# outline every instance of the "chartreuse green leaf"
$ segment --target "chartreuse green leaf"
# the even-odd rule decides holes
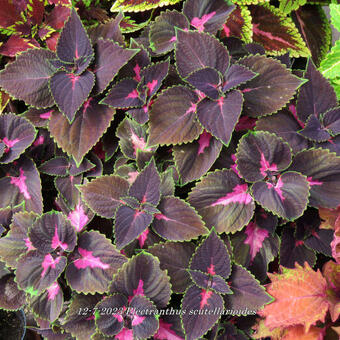
[[[280,0],[280,4],[279,8],[283,13],[287,14],[294,10],[298,9],[299,7],[304,5],[305,3],[306,5],[306,0]]]
[[[329,5],[330,10],[331,22],[334,27],[340,32],[340,4],[336,4],[334,3]]]
[[[334,78],[340,74],[340,40],[338,40],[332,48],[330,52],[328,54],[325,59],[323,59],[320,65],[320,70],[322,73],[326,78]]]
[[[147,0],[143,1],[137,0],[117,0],[113,5],[110,10],[112,12],[119,12],[120,10],[124,12],[137,12],[149,10],[154,8],[166,6],[170,5],[174,5],[182,0]]]

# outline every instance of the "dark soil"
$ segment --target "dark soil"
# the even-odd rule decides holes
[[[0,339],[13,340],[21,340],[25,332],[25,322],[24,322],[22,314],[19,312],[9,312],[4,310],[0,310]]]

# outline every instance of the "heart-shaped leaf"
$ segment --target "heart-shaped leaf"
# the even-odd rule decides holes
[[[262,180],[266,177],[286,169],[291,164],[291,153],[289,145],[280,138],[273,134],[266,132],[258,131],[260,132],[251,132],[243,136],[239,143],[236,154],[237,164],[237,168],[242,177],[249,182],[254,182]]]
[[[65,275],[69,285],[75,290],[86,294],[103,293],[107,291],[109,283],[113,276],[126,261],[126,258],[118,252],[112,244],[110,240],[103,235],[95,231],[81,233],[79,237],[77,247],[73,253],[70,262],[67,267]]]
[[[234,64],[229,67],[224,76],[223,90],[224,92],[229,90],[246,82],[256,77],[258,75],[257,74],[246,67],[236,64]]]
[[[209,229],[214,226],[218,233],[227,232],[225,233],[234,232],[241,229],[243,226],[248,224],[253,215],[255,205],[252,197],[248,192],[248,186],[238,176],[233,170],[223,170],[210,173],[206,176],[197,184],[189,195],[189,202],[199,213]]]
[[[56,73],[51,77],[50,84],[51,92],[57,105],[61,111],[65,114],[70,124],[74,119],[76,112],[85,101],[88,97],[94,85],[95,78],[92,72],[86,70],[85,72],[80,75],[76,75],[73,73],[68,73],[64,71],[60,71]]]

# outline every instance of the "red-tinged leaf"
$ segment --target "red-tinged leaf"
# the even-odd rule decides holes
[[[2,157],[0,157],[0,163],[9,163],[16,159],[24,152],[26,148],[30,146],[34,140],[36,136],[36,132],[33,125],[23,117],[19,117],[13,114],[0,115],[0,139],[5,145],[4,153]]]
[[[310,327],[318,321],[324,321],[328,308],[329,308],[326,294],[327,284],[319,270],[316,272],[307,264],[303,267],[297,264],[295,269],[286,269],[281,266],[281,273],[277,274],[267,274],[272,281],[267,287],[267,292],[275,298],[275,301],[265,307],[259,314],[265,318],[265,325],[270,329],[278,327],[286,327],[300,324],[304,325],[305,331],[309,331]]]
[[[115,221],[114,232],[117,248],[121,249],[130,243],[140,235],[151,223],[153,218],[152,214],[150,214],[143,210],[138,208],[135,209],[125,205],[118,207],[115,216]]]
[[[93,217],[93,215],[89,209],[85,207],[85,209],[79,202],[74,209],[74,210],[70,211],[68,215],[68,219],[72,225],[78,233],[82,231],[84,227],[88,224]]]
[[[116,111],[98,102],[98,99],[90,97],[78,111],[72,123],[70,124],[67,118],[60,112],[55,112],[52,116],[49,123],[49,129],[51,134],[61,148],[67,153],[72,156],[75,161],[77,166],[79,166],[87,152],[93,147],[108,128]]]
[[[210,67],[206,67],[193,72],[185,80],[202,92],[211,99],[216,100],[218,99],[220,93],[217,89],[221,81],[219,73],[214,69]]]
[[[154,220],[152,224],[153,229],[162,237],[168,240],[179,241],[191,240],[207,233],[207,231],[200,217],[193,208],[183,201],[175,197],[163,197],[160,203],[157,207],[161,212],[154,216]]]
[[[156,167],[154,159],[138,174],[136,179],[133,183],[129,189],[128,194],[129,195],[137,199],[141,203],[149,203],[156,206],[160,199],[160,177]]]
[[[340,204],[340,157],[339,157],[325,149],[310,149],[301,152],[296,155],[289,169],[290,170],[299,172],[306,176],[310,186],[310,191],[309,204],[316,207],[335,208]]]
[[[44,5],[44,0],[30,0],[30,6],[26,7],[28,8],[27,15],[33,25],[41,25],[44,15],[45,8]]]
[[[2,293],[0,296],[0,308],[7,310],[17,310],[22,308],[26,303],[25,292],[18,288],[18,284],[14,281],[15,279],[14,275],[6,275],[0,278],[0,288]]]
[[[101,103],[108,105],[115,108],[123,108],[138,107],[143,105],[144,101],[141,97],[141,94],[137,90],[138,83],[136,80],[127,78],[122,80],[112,87],[108,94]]]
[[[48,254],[42,254],[37,250],[33,250],[20,257],[17,263],[16,276],[16,281],[19,287],[32,295],[39,295],[52,285],[65,269],[67,260],[66,257]]]
[[[44,254],[51,253],[54,251],[59,250],[69,252],[73,250],[77,242],[76,238],[76,234],[73,228],[69,222],[62,213],[58,212],[51,212],[44,214],[40,217],[35,220],[34,225],[30,229],[28,235],[31,242],[34,247]]]
[[[46,16],[44,23],[49,26],[57,30],[62,29],[64,26],[65,21],[69,18],[70,14],[71,13],[70,8],[63,6],[55,6],[53,10],[48,14]]]
[[[0,46],[0,54],[11,57],[15,57],[18,53],[23,52],[29,49],[37,47],[40,47],[39,43],[34,39],[32,38],[25,38],[21,37],[18,35],[12,35],[7,41]]]
[[[209,170],[216,160],[219,155],[223,144],[207,132],[203,131],[198,140],[196,140],[191,143],[185,144],[178,146],[179,145],[173,147],[173,156],[181,179],[181,183],[184,184],[201,178]]]
[[[172,50],[174,46],[176,39],[175,27],[177,27],[184,30],[189,28],[189,23],[186,17],[181,13],[175,10],[171,11],[168,10],[164,12],[157,16],[154,22],[150,24],[150,30],[149,34],[150,44],[150,49],[157,54],[161,54],[166,53]]]
[[[190,275],[192,280],[195,284],[197,286],[204,289],[212,290],[217,293],[222,294],[231,294],[232,292],[229,287],[228,284],[225,280],[225,279],[218,275],[215,275],[207,274],[197,270],[189,270]]]
[[[220,314],[223,313],[223,309],[224,305],[221,296],[212,291],[199,288],[195,286],[191,286],[186,292],[182,301],[182,310],[186,310],[186,313],[182,315],[182,321],[187,339],[191,340],[200,338],[202,336],[215,324],[220,317]]]
[[[80,75],[77,75],[63,71],[56,72],[51,78],[50,83],[51,92],[56,103],[59,108],[66,116],[69,122],[72,123],[78,110],[88,97],[94,85],[95,78],[92,72],[86,70],[85,72]]]
[[[340,312],[340,302],[335,292],[340,286],[340,278],[339,274],[340,264],[335,262],[331,260],[327,261],[322,269],[323,275],[326,279],[329,287],[333,287],[327,291],[330,307],[330,314],[333,322],[337,322],[335,321],[339,318]]]
[[[185,78],[191,73],[205,67],[211,67],[224,74],[229,65],[229,54],[225,46],[220,43],[217,39],[210,35],[205,33],[189,31],[187,32],[177,29],[176,34],[177,39],[176,44],[175,55],[177,64],[177,68],[180,75]]]
[[[319,117],[319,115],[337,106],[337,100],[335,92],[331,85],[316,68],[311,59],[309,59],[306,70],[304,74],[304,78],[308,79],[308,82],[301,87],[299,91],[296,108],[298,117],[304,123],[308,120],[309,116],[313,114]]]
[[[189,264],[190,259],[195,250],[193,243],[187,242],[171,242],[160,243],[148,248],[148,252],[149,252],[158,258],[160,262],[160,268],[168,271],[173,291],[177,293],[182,293],[188,288],[191,283],[190,277],[187,271]]]
[[[178,316],[170,316],[170,318],[174,318],[177,317],[178,321],[175,319],[179,325],[180,326],[180,330],[179,330],[174,327],[174,323],[170,322],[166,322],[169,320],[164,321],[165,318],[169,318],[169,315],[168,317],[164,317],[159,319],[159,327],[157,333],[153,336],[155,340],[156,339],[178,340],[182,340],[185,338],[181,329],[180,320]]]
[[[254,199],[266,209],[283,218],[289,220],[293,220],[302,215],[307,206],[309,193],[309,183],[304,175],[294,172],[285,172],[273,182],[269,180],[266,182],[257,182],[252,185],[252,191]]]
[[[128,49],[124,48],[113,42],[109,40],[103,40],[101,39],[96,42],[95,48],[96,56],[94,64],[94,73],[96,77],[96,83],[94,89],[96,94],[100,93],[105,90],[105,89],[116,75],[118,72],[139,50],[135,49]]]
[[[152,152],[156,150],[156,148],[146,147],[147,136],[148,136],[146,131],[147,127],[139,124],[133,120],[128,118],[125,118],[118,127],[116,131],[116,135],[119,139],[120,148],[123,154],[127,157],[133,159],[137,159],[137,151],[144,152],[148,152],[146,153]]]
[[[241,6],[237,5],[237,6],[227,19],[223,26],[223,29],[221,33],[222,37],[235,37],[241,39],[246,42],[251,42],[253,33],[252,29],[251,16],[249,9],[245,6]]]
[[[244,243],[249,245],[250,250],[250,255],[251,261],[253,261],[257,253],[258,253],[262,246],[263,241],[269,236],[269,232],[265,229],[259,228],[254,222],[250,222],[246,228],[244,233],[248,236],[247,237],[244,242]]]
[[[183,8],[183,12],[190,22],[191,26],[195,27],[199,32],[203,31],[207,32],[211,34],[216,34],[225,22],[230,14],[234,10],[235,6],[226,2],[222,0],[210,1],[208,2],[204,0],[186,0]]]
[[[35,249],[30,241],[28,237],[28,230],[33,224],[38,215],[32,212],[31,213],[25,212],[18,212],[13,215],[13,222],[11,223],[9,232],[4,236],[0,240],[0,257],[6,264],[9,267],[15,268],[18,260],[20,256],[30,250],[34,250]]]
[[[332,37],[330,24],[328,19],[322,7],[321,6],[309,5],[308,4],[292,12],[291,14],[296,26],[304,40],[311,53],[314,62],[318,67],[322,59],[326,56],[329,51],[329,46],[330,46]]]
[[[320,339],[324,336],[325,332],[325,328],[323,328],[312,326],[310,327],[308,332],[306,332],[305,328],[301,325],[295,325],[297,326],[293,326],[285,328],[284,337],[285,340],[293,340],[297,339],[302,340],[316,340]]]
[[[153,104],[150,113],[150,125],[148,145],[154,145],[159,144],[163,145],[168,144],[180,144],[189,142],[197,138],[201,132],[203,130],[196,119],[196,104],[198,100],[198,96],[191,90],[186,87],[180,86],[175,86],[164,91],[159,95]]]
[[[68,283],[73,290],[86,294],[103,293],[107,291],[110,282],[113,276],[126,261],[125,256],[121,255],[112,244],[110,240],[103,235],[95,231],[81,233],[79,237],[76,250],[74,252],[70,262],[67,267],[65,274]]]
[[[236,264],[232,265],[232,271],[231,275],[228,280],[229,286],[234,294],[229,294],[224,296],[225,303],[227,308],[233,310],[241,310],[251,312],[255,313],[266,304],[272,301],[271,297],[260,284],[251,273],[241,266]]]
[[[292,57],[307,57],[310,53],[292,20],[275,7],[268,4],[263,4],[254,6],[256,5],[249,6],[252,18],[253,30],[253,41],[262,45],[263,45],[267,52],[276,55],[282,55],[289,52]]]
[[[256,182],[261,180],[272,174],[275,174],[287,168],[291,162],[291,153],[289,145],[280,138],[275,135],[267,132],[257,131],[255,132],[251,132],[243,136],[239,143],[236,155],[237,169],[242,177],[249,182]]]
[[[256,117],[270,114],[275,112],[280,109],[292,98],[296,91],[302,83],[301,79],[295,76],[282,65],[279,61],[260,55],[256,55],[243,58],[238,63],[245,66],[254,72],[258,74],[255,78],[249,81],[241,87],[242,89],[244,99],[243,112],[251,117]],[[260,102],[259,98],[264,98]]]
[[[66,314],[65,321],[63,327],[66,331],[71,333],[75,337],[85,339],[90,338],[94,333],[96,328],[95,323],[95,319],[93,313],[88,311],[92,310],[101,299],[102,295],[99,294],[93,295],[74,294]]]
[[[226,94],[226,97],[222,96],[216,101],[212,101],[206,98],[199,102],[197,106],[197,115],[200,122],[205,129],[227,146],[230,141],[232,133],[239,119],[242,109],[243,97],[240,91],[235,91],[235,90]]]
[[[122,46],[124,46],[125,43],[124,38],[121,32],[120,28],[120,24],[123,18],[123,13],[121,12],[113,19],[109,20],[106,22],[89,28],[87,32],[93,44],[94,44],[101,39],[107,40],[109,39]]]
[[[197,247],[195,252],[191,259],[190,264],[190,270],[197,270],[209,274],[213,276],[218,275],[224,278],[228,278],[231,271],[229,254],[225,244],[217,235],[213,229],[208,237]]]
[[[56,52],[59,59],[64,62],[72,64],[76,62],[78,67],[83,70],[88,66],[91,61],[93,57],[93,50],[89,39],[84,28],[80,19],[75,9],[72,9],[69,19],[65,24],[61,33],[59,39]]]
[[[86,184],[81,186],[79,189],[83,196],[85,203],[97,214],[104,217],[109,218],[113,218],[115,214],[116,209],[122,204],[121,197],[126,196],[129,186],[128,181],[120,177],[113,175],[109,176],[105,176],[95,179],[90,182]]]
[[[151,254],[145,253],[141,253],[129,259],[114,277],[110,287],[110,293],[115,293],[115,292],[123,294],[129,298],[129,302],[136,295],[141,295],[146,297],[155,303],[158,308],[166,307],[169,301],[171,293],[169,279],[165,271],[161,270],[160,267],[159,260]]]
[[[37,107],[48,107],[54,105],[53,97],[50,92],[48,84],[50,78],[55,71],[55,69],[48,61],[56,57],[51,51],[40,49],[31,49],[19,55],[13,63],[8,63],[3,71],[0,72],[0,86],[13,97],[24,101],[28,104]]]
[[[29,303],[30,308],[32,309],[35,315],[44,320],[51,322],[55,321],[61,313],[64,301],[63,292],[60,286],[56,280],[50,287],[49,286],[43,294],[37,296],[33,296]]]
[[[58,32],[53,32],[50,37],[49,36],[46,40],[46,44],[47,48],[51,51],[56,52],[57,43],[59,39],[60,33]]]
[[[189,202],[198,212],[202,217],[208,228],[215,226],[217,232],[220,233],[224,232],[231,233],[241,230],[243,226],[248,224],[253,215],[255,205],[251,196],[248,192],[248,186],[238,176],[233,170],[223,170],[210,173],[204,177],[195,187],[189,195]]]
[[[7,169],[8,176],[0,179],[0,207],[15,206],[25,201],[25,211],[32,211],[41,214],[43,209],[40,175],[35,165],[31,159],[22,156],[15,164],[12,163]]]
[[[304,137],[298,134],[298,131],[301,130],[301,126],[289,110],[283,109],[278,113],[274,115],[263,117],[257,120],[256,125],[256,131],[267,131],[275,134],[279,137],[281,137],[284,141],[288,143],[294,153],[301,151],[307,148],[308,142]]]

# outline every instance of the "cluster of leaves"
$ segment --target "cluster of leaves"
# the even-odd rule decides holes
[[[16,14],[2,29],[15,39],[34,39],[58,11],[67,12],[67,20],[58,20],[56,48],[45,48],[42,37],[33,48],[18,46],[0,72],[0,84],[4,100],[0,122],[0,283],[1,290],[0,308],[10,310],[26,308],[37,322],[29,327],[47,339],[135,339],[260,338],[287,339],[308,336],[312,339],[339,334],[340,291],[340,228],[338,207],[340,203],[340,108],[334,88],[316,67],[329,49],[329,26],[320,7],[307,1],[280,0],[279,8],[263,1],[186,0],[182,5],[176,1],[116,1],[111,10],[121,9],[134,12],[165,6],[153,19],[151,14],[134,14],[130,21],[121,11],[112,19],[87,28],[79,15],[93,6],[92,2],[82,1],[78,13],[66,0],[49,2],[33,1],[9,1],[7,6]],[[311,16],[314,12],[325,22],[312,41]],[[24,20],[25,36],[20,27],[19,16]],[[327,59],[321,62],[321,71],[327,64]]]

